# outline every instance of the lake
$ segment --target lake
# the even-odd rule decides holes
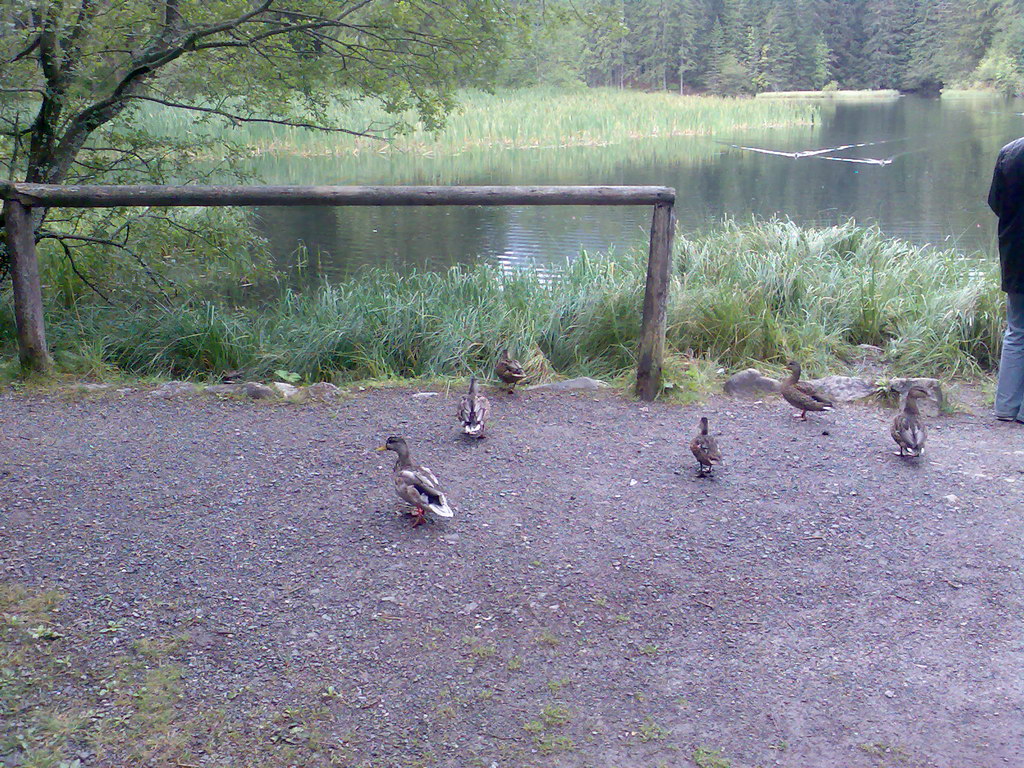
[[[862,224],[877,224],[885,233],[917,243],[950,246],[969,252],[994,249],[994,219],[984,202],[998,148],[1024,133],[1024,101],[973,96],[938,100],[915,98],[825,102],[817,125],[715,136],[628,140],[611,146],[478,151],[437,158],[416,155],[365,153],[357,157],[305,157],[266,155],[253,162],[268,184],[584,185],[663,185],[676,187],[679,234],[699,233],[726,218],[786,216],[804,225],[832,224],[852,218]],[[367,265],[437,269],[484,259],[506,269],[552,269],[584,251],[600,252],[646,245],[650,208],[576,207],[438,207],[354,208],[260,208],[259,220],[280,268],[307,283],[344,276]],[[794,153],[853,144],[869,145],[795,158],[770,152]],[[306,245],[308,256],[298,269],[293,254],[298,245]]]

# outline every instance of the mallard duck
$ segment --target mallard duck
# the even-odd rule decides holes
[[[516,384],[526,378],[526,374],[524,369],[520,362],[510,357],[508,348],[502,351],[501,356],[495,367],[495,373],[497,377],[507,385],[509,394],[513,393]]]
[[[791,372],[791,376],[780,385],[780,392],[785,400],[799,410],[800,414],[794,414],[794,418],[807,420],[806,411],[816,412],[833,409],[832,401],[809,384],[805,382],[800,382],[801,366],[797,361],[789,361],[786,366]]]
[[[708,417],[701,417],[699,424],[699,432],[690,443],[690,449],[699,463],[699,476],[704,476],[712,473],[714,464],[721,462],[722,457],[719,447],[715,438],[708,434]]]
[[[476,376],[470,379],[469,391],[462,399],[459,407],[458,416],[463,425],[465,434],[483,439],[486,420],[489,414],[490,404],[486,397],[478,393]]]
[[[910,456],[920,456],[926,440],[926,429],[924,424],[921,420],[917,400],[923,397],[928,397],[927,391],[919,386],[912,386],[907,394],[902,412],[896,415],[891,426],[891,435],[899,447],[898,455],[905,456],[907,450]]]
[[[404,501],[415,506],[413,527],[425,522],[427,512],[439,518],[450,519],[454,514],[446,499],[444,491],[433,472],[427,467],[414,464],[411,460],[406,440],[401,436],[391,436],[379,450],[390,450],[396,452],[398,457],[392,473],[397,495]]]

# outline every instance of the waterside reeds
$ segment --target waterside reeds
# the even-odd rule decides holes
[[[594,89],[571,91],[536,88],[491,92],[467,91],[460,94],[458,111],[450,115],[445,129],[436,135],[417,123],[413,115],[403,115],[413,129],[402,136],[385,128],[396,120],[373,102],[340,103],[329,109],[330,118],[352,130],[380,132],[387,140],[290,128],[278,125],[254,123],[227,125],[215,120],[197,123],[192,113],[150,104],[132,118],[156,133],[179,138],[183,136],[229,138],[255,154],[278,153],[308,156],[350,155],[371,152],[409,152],[441,156],[479,149],[534,149],[547,147],[602,146],[626,142],[632,139],[674,136],[723,135],[754,129],[813,124],[817,115],[817,105],[798,102],[772,102],[743,98],[691,96],[612,89]]]
[[[49,308],[47,320],[51,344],[66,367],[110,367],[136,375],[213,376],[224,370],[241,369],[257,379],[285,369],[312,381],[487,374],[499,349],[508,345],[544,373],[627,378],[635,362],[645,270],[645,253],[577,257],[555,280],[529,271],[507,274],[484,264],[439,273],[374,270],[302,295],[290,292],[257,308],[233,308],[224,303],[190,301],[171,307],[129,308],[79,305],[72,309]],[[944,376],[970,375],[996,366],[1003,312],[993,262],[951,251],[917,247],[852,224],[808,230],[784,220],[740,225],[727,221],[718,232],[695,239],[679,238],[667,316],[669,355],[701,360],[733,370],[757,363],[777,367],[793,356],[804,361],[810,375],[840,369],[859,343],[882,346],[894,372]],[[14,339],[9,297],[0,306],[0,344],[13,359]]]

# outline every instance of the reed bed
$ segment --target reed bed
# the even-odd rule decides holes
[[[508,345],[542,375],[589,375],[628,380],[635,363],[646,255],[636,252],[602,256],[580,255],[554,279],[529,272],[505,274],[485,264],[438,273],[373,270],[303,295],[287,292],[257,308],[233,308],[225,303],[195,301],[172,307],[124,308],[78,305],[72,310],[53,305],[48,312],[48,333],[59,360],[67,369],[115,369],[137,375],[207,376],[238,368],[259,379],[284,369],[310,380],[347,380],[488,374],[499,349]],[[801,358],[811,375],[841,369],[857,344],[883,347],[896,373],[960,377],[992,369],[997,364],[1003,311],[994,262],[949,251],[917,247],[852,224],[810,230],[780,220],[740,225],[727,221],[718,233],[677,242],[676,267],[668,306],[668,379],[687,375],[687,360],[734,370],[755,364],[778,369],[788,357]],[[14,357],[14,334],[9,301],[0,306],[0,344]]]
[[[759,100],[790,99],[821,99],[844,100],[869,100],[876,99],[885,100],[901,98],[902,94],[898,90],[892,89],[857,90],[825,90],[812,91],[769,91],[756,94],[755,98]]]
[[[705,96],[690,96],[611,89],[569,91],[537,88],[488,93],[470,90],[460,94],[458,111],[449,116],[446,127],[436,134],[427,129],[409,112],[396,118],[408,128],[405,133],[389,128],[397,119],[372,102],[339,100],[329,111],[330,118],[351,129],[378,131],[387,141],[264,124],[245,124],[229,127],[216,120],[197,120],[190,113],[150,104],[132,118],[158,134],[177,137],[193,136],[200,144],[204,137],[226,138],[256,154],[280,153],[315,157],[372,153],[404,152],[445,156],[478,149],[534,149],[548,147],[594,147],[625,143],[633,139],[679,136],[725,135],[750,130],[815,123],[818,107],[808,103]]]

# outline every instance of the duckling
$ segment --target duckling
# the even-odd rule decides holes
[[[806,411],[818,412],[833,409],[832,401],[809,384],[805,382],[800,382],[801,366],[797,361],[789,361],[786,366],[791,372],[791,376],[780,385],[780,392],[785,400],[800,411],[799,415],[794,413],[794,417],[807,421]]]
[[[896,415],[891,426],[891,435],[899,447],[899,456],[905,456],[907,450],[910,456],[920,456],[926,440],[926,429],[924,424],[921,420],[917,400],[923,397],[928,397],[927,391],[919,386],[912,386],[906,396],[904,407],[902,412]]]
[[[415,506],[413,528],[425,522],[427,511],[437,518],[450,519],[455,515],[446,499],[444,491],[436,477],[430,469],[412,462],[406,440],[401,436],[391,436],[379,450],[390,450],[396,452],[398,457],[392,473],[397,495],[404,501]]]
[[[690,443],[690,449],[699,463],[699,477],[710,475],[713,471],[713,465],[721,462],[722,456],[716,439],[708,434],[708,417],[701,417],[699,424],[699,432]]]
[[[475,376],[470,379],[469,392],[462,398],[457,416],[463,424],[465,434],[479,438],[485,437],[484,433],[486,420],[489,414],[490,404],[486,397],[478,393],[477,380]]]
[[[510,357],[508,348],[505,348],[495,368],[495,375],[508,386],[508,393],[512,394],[516,384],[526,378],[526,374],[524,369],[520,362]]]

